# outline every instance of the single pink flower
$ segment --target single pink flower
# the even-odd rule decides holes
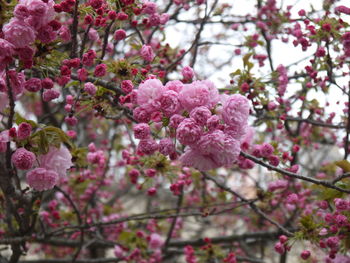
[[[225,102],[223,105],[222,116],[223,119],[226,124],[230,126],[241,126],[246,124],[249,114],[250,108],[249,103],[247,98],[241,95],[237,94],[229,96],[229,97]]]
[[[58,173],[52,170],[48,170],[44,168],[35,168],[27,173],[26,176],[26,180],[30,187],[31,187],[38,191],[42,191],[51,189],[58,183],[59,177]]]
[[[159,99],[165,90],[164,86],[163,85],[160,80],[156,79],[149,79],[144,82],[140,84],[138,89],[137,92],[137,103],[141,106],[147,104],[152,104],[158,99]]]
[[[199,139],[202,133],[202,129],[194,120],[190,118],[185,118],[178,126],[176,132],[176,137],[181,144],[186,145],[191,145],[197,142]]]
[[[44,155],[40,155],[38,158],[39,162],[41,168],[44,168],[48,170],[52,170],[56,172],[61,178],[66,176],[67,171],[73,164],[71,160],[72,156],[68,149],[64,146],[62,146],[58,148],[51,146],[48,153]]]
[[[150,236],[150,238],[149,245],[151,249],[157,249],[161,248],[164,243],[164,239],[158,234],[156,233],[152,233]]]
[[[153,51],[151,46],[147,45],[143,45],[140,51],[140,54],[141,56],[145,61],[150,62],[154,59],[155,55]]]
[[[11,160],[14,165],[17,169],[26,170],[31,169],[36,159],[36,157],[34,153],[29,151],[24,148],[19,148],[12,154],[11,159]]]
[[[219,100],[219,97],[217,89],[214,86],[212,82],[208,81],[196,81],[192,83],[184,85],[183,89],[179,93],[179,99],[181,104],[183,108],[189,112],[196,107],[205,106],[211,109],[216,105]]]
[[[20,124],[17,131],[17,138],[21,140],[28,138],[30,135],[32,130],[32,126],[28,123],[26,122],[24,122]]]
[[[15,46],[17,48],[21,48],[25,47],[34,43],[36,37],[36,33],[32,27],[23,21],[21,21],[16,18],[12,18],[9,23],[5,24],[3,28],[3,31],[5,39]]]

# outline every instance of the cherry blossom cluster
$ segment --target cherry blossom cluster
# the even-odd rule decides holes
[[[140,123],[134,126],[135,138],[141,140],[138,144],[138,151],[142,154],[150,155],[157,151],[173,159],[177,156],[176,142],[185,147],[185,151],[179,158],[183,165],[192,167],[204,171],[225,166],[230,166],[237,161],[240,153],[240,146],[248,128],[247,122],[250,108],[248,100],[243,96],[238,94],[232,95],[219,95],[218,91],[212,82],[205,80],[185,84],[180,81],[170,81],[164,85],[157,79],[150,78],[144,81],[135,92],[135,102],[138,106],[133,111],[134,118]],[[162,125],[166,132],[166,138],[162,138],[158,143],[152,137],[150,124]]]
[[[50,189],[62,181],[66,180],[66,172],[73,164],[71,160],[72,156],[68,149],[62,145],[58,148],[51,146],[46,154],[37,154],[23,147],[18,147],[11,156],[11,160],[15,168],[26,171],[26,180],[30,187],[31,187],[38,191],[42,191]],[[1,144],[0,152],[6,152],[8,143],[12,141],[19,145],[30,144],[30,137],[32,133],[32,127],[29,123],[23,122],[16,128],[14,127],[9,130],[6,130],[1,133]]]
[[[38,191],[42,191],[46,190],[51,189],[62,180],[65,180],[66,172],[69,168],[73,165],[71,161],[72,156],[67,148],[63,146],[59,147],[61,148],[51,147],[50,148],[47,154],[36,156],[34,153],[22,147],[17,149],[12,155],[12,162],[17,169],[24,170],[29,170],[26,174],[26,179],[28,184],[33,188]],[[35,165],[37,161],[39,165]]]
[[[58,30],[60,29],[61,25],[57,20],[54,20],[55,13],[53,0],[44,1],[38,0],[21,0],[16,6],[14,10],[14,16],[8,23],[3,26],[3,35],[0,39],[0,47],[1,51],[0,56],[0,71],[4,70],[6,66],[12,61],[13,57],[17,55],[23,62],[26,68],[31,68],[33,63],[33,58],[35,50],[32,46],[35,40],[39,40],[43,43],[49,43],[56,39]]]

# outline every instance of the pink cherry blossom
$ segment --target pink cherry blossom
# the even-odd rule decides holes
[[[219,100],[218,91],[210,81],[196,81],[192,83],[184,85],[184,87],[179,93],[179,99],[183,108],[190,112],[193,108],[202,106],[206,106],[210,109],[214,107]]]
[[[32,168],[33,165],[36,158],[34,153],[29,151],[24,148],[18,148],[12,155],[11,160],[15,167],[22,170],[27,170],[31,168]]]
[[[141,56],[145,61],[150,62],[154,59],[155,55],[153,51],[151,46],[147,45],[143,45],[140,51],[140,54]]]
[[[165,90],[165,89],[162,83],[157,79],[149,79],[144,82],[145,83],[140,84],[138,89],[137,92],[137,102],[139,105],[143,105],[147,104],[151,105],[158,99],[159,99]]]
[[[180,110],[180,103],[178,99],[178,94],[174,91],[170,90],[166,90],[168,91],[163,92],[159,98],[158,99],[156,103],[159,104],[159,109],[163,112],[165,116],[171,116],[176,113]]]
[[[150,238],[149,245],[151,249],[157,249],[161,248],[164,243],[164,239],[158,234],[156,233],[152,233],[150,236]]]
[[[38,158],[39,163],[41,168],[44,168],[48,170],[52,170],[56,172],[61,178],[66,176],[67,171],[73,164],[71,160],[72,156],[68,149],[64,146],[62,146],[58,148],[51,146],[48,153],[44,155],[40,155]]]
[[[28,123],[26,122],[24,122],[20,124],[17,131],[17,138],[21,140],[25,139],[30,136],[32,130],[32,126]]]
[[[184,145],[191,145],[197,142],[200,137],[202,133],[202,129],[193,119],[189,118],[187,118],[182,121],[178,126],[176,132],[176,136],[180,143]]]
[[[52,170],[48,170],[44,168],[35,168],[27,173],[26,176],[26,180],[30,187],[31,187],[38,191],[42,191],[52,189],[58,182],[59,177],[58,173]]]
[[[230,126],[240,126],[244,125],[247,121],[249,114],[250,106],[247,98],[241,95],[237,94],[233,95],[231,95],[225,102],[223,106],[222,117],[225,123]]]
[[[9,23],[5,24],[3,28],[4,35],[5,39],[15,46],[17,48],[22,48],[32,44],[35,41],[36,33],[32,27],[26,23],[15,18],[12,18]]]

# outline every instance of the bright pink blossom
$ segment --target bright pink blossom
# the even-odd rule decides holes
[[[30,16],[25,19],[25,21],[35,29],[37,30],[43,26],[47,25],[48,23],[54,19],[55,13],[53,6],[54,6],[54,1],[52,0],[43,1],[39,0],[20,0],[19,3],[25,6],[26,6],[29,11]]]
[[[233,95],[231,95],[225,102],[223,106],[222,117],[225,123],[230,126],[242,126],[246,124],[249,114],[250,108],[249,103],[247,98],[241,95],[237,94]]]
[[[47,44],[55,40],[57,36],[57,32],[53,30],[53,28],[52,27],[48,25],[43,25],[45,26],[40,27],[37,32],[37,39],[46,44]]]
[[[345,6],[341,5],[342,6],[338,6],[335,8],[335,12],[338,12],[343,13],[349,15],[350,15],[350,8],[349,8]]]
[[[165,87],[166,89],[176,91],[174,92],[178,93],[183,89],[184,85],[181,81],[177,80],[173,80],[175,81],[170,81],[166,83]]]
[[[263,143],[260,148],[261,152],[261,156],[266,158],[270,157],[273,153],[274,152],[274,148],[271,144],[267,143]]]
[[[207,122],[207,121],[211,116],[212,115],[210,110],[207,107],[201,106],[193,109],[190,113],[190,117],[196,121],[199,125],[204,126]]]
[[[6,65],[12,61],[12,57],[14,54],[14,47],[11,43],[4,39],[0,38],[0,72],[5,69]]]
[[[24,148],[19,148],[12,154],[11,159],[11,160],[14,165],[17,169],[26,170],[31,169],[36,159],[35,155],[34,153],[29,151]]]
[[[34,43],[36,35],[36,33],[32,27],[26,23],[15,18],[12,18],[9,23],[5,24],[3,28],[3,31],[5,39],[15,46],[17,48],[21,48],[25,47]]]
[[[42,191],[52,189],[58,182],[59,177],[58,173],[52,170],[48,170],[44,168],[36,168],[33,170],[29,171],[26,175],[26,180],[30,187],[31,187],[38,191]]]
[[[151,46],[147,45],[143,45],[140,51],[140,54],[143,59],[148,62],[151,62],[154,58],[155,56]]]
[[[151,249],[157,249],[161,248],[164,243],[164,239],[158,234],[156,233],[152,233],[150,236],[150,238],[149,245]]]
[[[196,81],[192,83],[184,85],[183,89],[179,93],[179,99],[183,108],[189,112],[196,107],[205,106],[210,109],[214,107],[217,103],[219,99],[218,91],[210,81]]]
[[[134,125],[133,132],[134,130],[134,135],[136,139],[147,139],[150,135],[151,132],[150,129],[149,125],[145,123],[141,123]]]
[[[144,3],[142,7],[142,12],[146,14],[152,15],[153,14],[157,11],[157,7],[156,3],[148,1]]]
[[[126,38],[126,34],[125,30],[121,29],[119,29],[115,31],[114,35],[114,39],[118,41],[122,40]]]
[[[104,77],[102,76],[106,75],[107,71],[107,65],[105,64],[100,64],[98,65],[97,65],[94,72],[94,76],[99,77]]]
[[[141,139],[138,145],[137,150],[141,153],[148,155],[150,155],[157,151],[158,150],[158,146],[157,142],[152,139],[143,139],[142,141]]]
[[[124,92],[128,94],[129,93],[133,90],[134,87],[132,81],[130,80],[123,80],[121,84],[121,88]]]
[[[150,121],[151,117],[151,115],[147,107],[143,106],[142,108],[141,106],[136,108],[133,111],[133,116],[137,122],[144,123],[146,123]]]
[[[159,143],[159,152],[166,156],[169,155],[170,155],[176,152],[174,143],[173,142],[170,138],[163,138],[165,139],[161,139]]]
[[[90,82],[88,82],[84,84],[84,91],[88,93],[89,95],[93,96],[95,95],[97,90],[96,86],[92,83]]]
[[[165,90],[164,86],[163,85],[160,80],[156,79],[149,79],[144,82],[140,84],[138,89],[137,92],[137,103],[140,105],[150,104],[150,105],[155,102],[155,100],[159,99]]]
[[[178,125],[186,118],[178,114],[175,114],[171,116],[169,122],[169,127],[174,128],[172,129],[177,129]]]
[[[156,103],[159,104],[159,109],[163,112],[165,116],[171,116],[176,113],[180,110],[180,103],[178,99],[178,94],[174,91],[170,90],[166,90],[168,91],[163,92],[159,98],[158,99]]]
[[[50,89],[53,88],[54,84],[52,80],[53,79],[47,78],[45,78],[41,80],[41,84],[42,88],[46,89]]]
[[[182,74],[185,80],[191,80],[194,76],[194,72],[192,68],[188,66],[185,66],[182,70]]]
[[[190,166],[202,171],[210,170],[224,166],[229,167],[237,160],[240,153],[240,145],[239,141],[235,140],[220,130],[216,130],[216,131],[203,135],[193,148],[187,148],[185,153],[180,157],[181,162],[186,166]]]
[[[178,126],[176,132],[176,136],[179,142],[183,144],[184,145],[191,145],[197,142],[199,139],[202,133],[202,129],[193,119],[189,118],[187,118],[182,121]]]
[[[21,4],[17,4],[14,10],[14,16],[19,19],[23,20],[29,16],[30,15],[29,12],[28,8],[25,5]]]

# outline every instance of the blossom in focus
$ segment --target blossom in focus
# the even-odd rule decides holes
[[[208,81],[196,81],[192,83],[184,85],[183,89],[179,93],[179,99],[181,104],[184,109],[190,112],[193,109],[197,107],[204,106],[208,107],[210,109],[214,107],[218,103],[219,99],[218,91],[214,86],[212,82]]]
[[[139,105],[143,105],[147,104],[152,105],[155,101],[156,100],[161,97],[161,96],[165,90],[164,86],[163,85],[160,80],[156,79],[149,79],[144,82],[145,83],[140,84],[140,85],[137,91],[137,102]]]
[[[223,106],[222,115],[222,117],[225,123],[230,126],[241,126],[241,125],[246,123],[248,118],[250,109],[249,102],[247,98],[243,96],[238,94],[236,94],[229,96],[229,97],[225,102]]]
[[[231,137],[220,130],[213,131],[214,132],[203,135],[194,147],[188,148],[184,154],[180,158],[184,166],[191,166],[199,170],[204,171],[226,166],[226,167],[231,165],[237,160],[240,153],[240,143],[236,140]]]

